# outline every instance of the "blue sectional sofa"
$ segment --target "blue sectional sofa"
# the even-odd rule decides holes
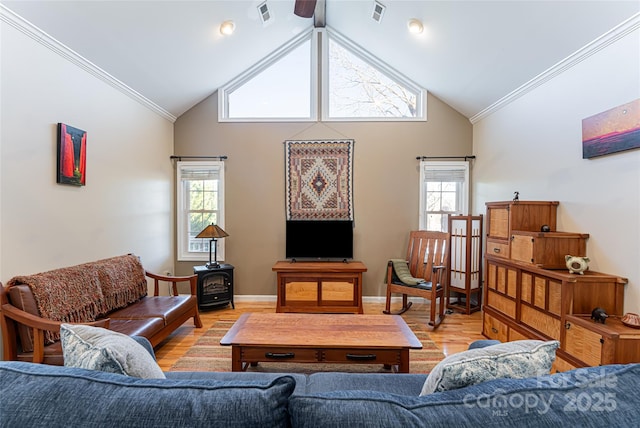
[[[312,375],[240,372],[166,372],[166,379],[142,379],[106,372],[20,362],[0,362],[0,427],[211,427],[502,427],[640,427],[640,364],[602,366],[525,379],[498,379],[459,389],[419,396],[427,374],[375,374],[317,373]]]

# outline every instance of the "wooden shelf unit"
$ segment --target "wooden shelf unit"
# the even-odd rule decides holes
[[[362,296],[362,274],[368,270],[363,263],[358,261],[338,262],[278,261],[271,269],[277,273],[277,301],[276,312],[317,313],[363,313]]]
[[[556,231],[556,215],[559,202],[555,201],[505,201],[503,202],[492,202],[486,203],[486,219],[487,225],[486,230],[487,236],[486,253],[505,258],[511,258],[511,237],[514,231],[527,231],[540,232],[543,225],[548,226],[551,232]]]
[[[621,316],[623,311],[624,285],[628,280],[616,276],[587,270],[584,275],[571,274],[566,271],[554,271],[519,262],[506,260],[487,254],[486,259],[485,307],[483,311],[483,333],[486,337],[503,341],[509,341],[526,339],[557,340],[561,343],[557,356],[569,363],[570,368],[585,366],[588,362],[573,355],[575,348],[567,345],[567,319],[574,314],[590,313],[593,308],[602,307],[610,315]],[[583,328],[599,328],[595,323],[591,323]],[[640,354],[636,354],[635,359],[640,360]]]
[[[557,340],[561,343],[554,366],[556,370],[564,370],[591,365],[630,362],[640,362],[640,332],[636,334],[616,320],[623,314],[625,278],[588,270],[582,275],[569,273],[567,269],[546,269],[540,266],[558,265],[558,258],[564,250],[570,247],[579,250],[585,247],[586,234],[568,234],[555,231],[555,213],[558,202],[500,202],[487,204],[487,249],[485,255],[485,275],[483,321],[483,334],[487,337],[505,342],[524,339]],[[503,238],[516,234],[526,226],[530,232],[539,231],[542,224],[549,225],[553,233],[519,233],[527,238],[520,240],[527,251],[514,250],[512,240]],[[606,326],[589,320],[592,309],[602,307],[610,317]],[[558,250],[540,252],[537,245]],[[532,217],[527,220],[525,212]],[[533,257],[523,256],[531,253]]]

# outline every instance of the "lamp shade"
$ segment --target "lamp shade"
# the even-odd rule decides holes
[[[224,230],[217,225],[212,224],[208,226],[197,235],[196,238],[223,238],[229,236]]]

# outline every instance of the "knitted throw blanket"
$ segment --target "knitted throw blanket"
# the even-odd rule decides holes
[[[393,267],[393,272],[396,276],[402,283],[407,285],[414,286],[426,282],[424,278],[416,278],[411,275],[408,265],[407,261],[403,259],[391,259]]]
[[[27,276],[17,276],[8,281],[8,286],[27,284],[31,289],[41,317],[56,321],[74,323],[91,322],[112,311],[135,301],[146,295],[147,287],[143,269],[137,257],[132,255],[126,255],[59,269]],[[49,344],[59,340],[59,333],[46,332],[45,343]]]
[[[101,313],[99,315],[103,316],[117,309],[125,307],[134,302],[147,295],[147,283],[145,277],[145,272],[138,257],[134,255],[125,255],[97,261],[89,264],[97,273],[102,295]]]

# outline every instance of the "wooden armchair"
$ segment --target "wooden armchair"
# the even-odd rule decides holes
[[[449,241],[450,237],[448,233],[429,231],[411,231],[407,252],[405,260],[396,259],[388,261],[387,274],[386,307],[383,313],[390,314],[391,297],[393,293],[402,294],[402,308],[393,314],[401,314],[407,311],[413,304],[407,300],[408,295],[421,297],[431,301],[429,324],[436,329],[444,318],[445,298],[445,292],[448,266]]]

